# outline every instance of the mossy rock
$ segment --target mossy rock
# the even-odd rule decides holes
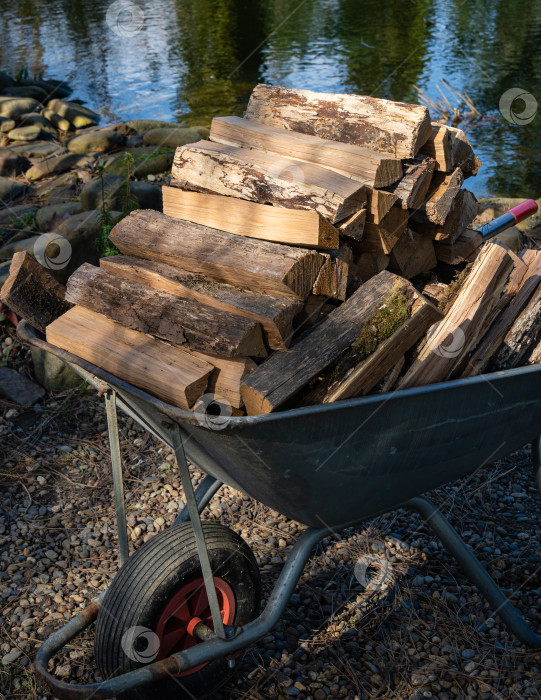
[[[5,95],[16,97],[23,97],[32,98],[42,103],[48,99],[50,93],[45,89],[37,85],[15,85],[4,90]]]
[[[29,158],[45,158],[54,154],[60,154],[64,149],[59,145],[50,141],[35,141],[28,143],[13,143],[9,148],[10,151],[19,155]]]
[[[171,129],[176,128],[183,128],[183,125],[164,121],[143,119],[139,119],[135,120],[132,120],[118,124],[113,127],[115,130],[128,136],[135,134],[141,135],[148,131],[161,128]]]
[[[70,201],[74,199],[77,193],[77,189],[79,184],[79,179],[76,173],[72,172],[67,172],[57,177],[52,181],[44,183],[36,188],[36,194],[39,199],[43,200],[48,204],[53,204]]]
[[[38,140],[42,135],[42,131],[40,125],[31,125],[27,126],[17,127],[6,134],[10,140],[21,141],[28,142]]]
[[[0,116],[0,131],[1,133],[5,133],[10,131],[16,127],[16,122],[12,119],[10,119],[6,117]]]
[[[210,131],[204,127],[181,127],[173,129],[165,128],[154,129],[146,133],[143,138],[143,145],[166,148],[175,148],[199,141],[208,137]]]
[[[33,113],[29,113],[21,116],[19,126],[26,126],[35,125],[40,127],[42,131],[53,136],[57,136],[57,130],[52,123],[41,114]]]
[[[47,108],[69,121],[75,128],[79,129],[95,125],[99,122],[101,118],[99,114],[75,102],[68,102],[58,99],[54,99],[47,104]]]
[[[130,173],[139,178],[152,174],[157,174],[170,171],[174,156],[174,151],[149,147],[142,147],[138,148],[127,149],[127,152],[132,154],[134,158],[134,162],[130,167]],[[104,172],[122,176],[127,174],[127,167],[124,161],[124,157],[125,153],[119,153],[107,159]]]
[[[108,152],[114,149],[122,147],[125,143],[125,136],[115,131],[108,129],[97,129],[73,137],[67,142],[67,147],[70,152],[78,154],[87,154],[97,152]]]
[[[71,216],[82,213],[82,206],[81,202],[69,202],[49,205],[40,208],[36,211],[35,220],[36,225],[41,232],[48,232],[55,229],[64,220]]]
[[[84,166],[87,162],[87,157],[74,153],[68,153],[66,154],[54,155],[41,161],[27,170],[26,176],[31,182],[36,181],[54,174],[59,174],[70,170],[76,167]]]

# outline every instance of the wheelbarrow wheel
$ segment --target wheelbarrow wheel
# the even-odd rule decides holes
[[[209,627],[213,627],[193,530],[189,522],[170,527],[146,542],[122,567],[105,596],[98,616],[95,640],[95,659],[102,678],[109,679],[193,646],[199,642],[190,633],[195,618],[202,619]],[[225,625],[243,625],[254,619],[258,612],[260,601],[260,575],[253,553],[241,537],[221,524],[205,522],[203,528],[223,619]],[[158,697],[162,700],[206,697],[229,678],[228,665],[226,659],[219,659],[182,674],[121,694],[122,700],[148,700]]]

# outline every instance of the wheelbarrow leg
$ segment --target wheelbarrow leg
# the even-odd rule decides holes
[[[457,533],[446,518],[439,511],[433,503],[423,497],[416,497],[405,503],[403,508],[419,513],[440,539],[445,547],[454,557],[463,571],[490,604],[512,633],[526,646],[537,648],[541,648],[541,635],[536,634],[528,625],[522,615],[511,603]]]
[[[536,473],[536,481],[538,489],[541,495],[541,434],[532,441],[532,463]]]
[[[205,586],[213,621],[214,631],[218,637],[225,640],[226,636],[209,556],[205,541],[199,510],[190,475],[179,426],[175,423],[170,426],[171,439],[177,462],[181,475],[181,480],[186,499],[186,505],[191,523],[193,528]]]
[[[212,498],[223,484],[222,482],[207,474],[195,490],[195,497],[197,504],[199,514],[201,514]],[[185,505],[175,520],[173,525],[190,521],[190,516],[188,506]]]
[[[124,489],[118,428],[116,400],[116,392],[108,388],[105,395],[106,410],[112,467],[113,485],[117,527],[119,554],[119,562],[121,566],[126,562],[129,556],[125,506]]]

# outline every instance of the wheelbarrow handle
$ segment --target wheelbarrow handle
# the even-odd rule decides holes
[[[482,234],[484,241],[488,240],[505,230],[528,218],[536,213],[538,209],[538,205],[536,201],[532,199],[528,199],[476,230]]]

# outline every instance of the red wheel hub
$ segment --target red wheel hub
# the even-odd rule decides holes
[[[204,583],[204,579],[201,577],[182,586],[169,601],[163,611],[157,623],[155,631],[160,641],[160,649],[156,661],[165,658],[172,654],[190,648],[199,642],[192,635],[193,629],[198,622],[203,621],[209,628],[214,629],[212,620],[212,616]],[[222,618],[224,625],[231,625],[234,621],[236,610],[236,603],[234,594],[230,584],[216,576],[214,580]],[[189,675],[203,668],[205,664],[178,675],[183,676]]]

